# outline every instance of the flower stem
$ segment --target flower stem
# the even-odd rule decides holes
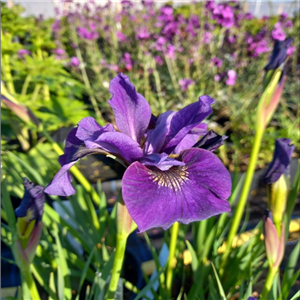
[[[8,89],[11,94],[15,94],[15,90],[13,80],[11,73],[10,62],[10,56],[8,54],[4,54],[3,57],[3,64],[4,80],[6,80],[7,85]]]
[[[271,290],[274,279],[278,271],[278,268],[276,267],[270,267],[269,270],[265,283],[263,290],[260,296],[260,299],[267,299],[270,291]]]
[[[169,249],[169,257],[167,267],[167,272],[166,287],[169,297],[171,297],[172,288],[173,274],[173,269],[175,253],[177,240],[178,238],[179,227],[179,223],[177,222],[175,222],[172,227],[171,234],[170,244]]]
[[[246,203],[249,193],[254,173],[258,156],[263,135],[264,131],[264,127],[260,126],[256,126],[256,133],[254,138],[254,142],[247,171],[245,180],[241,195],[235,211],[234,213],[233,220],[227,239],[227,245],[226,249],[222,258],[222,267],[220,273],[223,274],[225,265],[230,252],[234,236],[237,234],[238,228],[241,221]]]
[[[31,299],[35,300],[39,300],[41,299],[38,291],[34,280],[30,271],[30,266],[26,267],[25,266],[20,268],[21,272],[22,281],[27,283],[28,288],[30,293]]]
[[[114,298],[115,293],[117,289],[124,259],[125,250],[127,241],[127,236],[123,234],[118,234],[117,237],[116,251],[115,254],[114,261],[111,278],[110,282],[107,296],[106,300],[113,300]]]

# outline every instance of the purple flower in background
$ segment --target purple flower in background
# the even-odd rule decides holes
[[[285,40],[286,36],[281,26],[281,22],[280,24],[279,22],[275,24],[274,28],[271,33],[272,34],[272,38],[275,40],[277,40],[281,41]]]
[[[93,40],[98,38],[98,33],[96,32],[90,31],[87,29],[82,27],[78,27],[77,30],[77,32],[80,38],[88,40]]]
[[[125,68],[129,71],[132,69],[133,65],[133,63],[131,59],[131,55],[130,54],[126,52],[127,53],[124,53],[123,57],[121,61],[121,62],[125,64]]]
[[[279,67],[286,59],[288,54],[287,52],[290,47],[293,40],[292,38],[289,38],[283,41],[276,40],[274,46],[273,51],[268,64],[267,65],[264,69],[267,71],[268,70],[273,70]]]
[[[185,78],[180,80],[179,79],[179,84],[181,88],[182,91],[183,89],[183,91],[187,90],[189,86],[195,83],[192,79]]]
[[[170,44],[168,44],[167,47],[166,52],[166,56],[172,59],[175,59],[176,55],[176,50],[174,45]]]
[[[215,1],[206,1],[206,2],[205,6],[207,10],[213,10],[214,9],[216,5]]]
[[[211,33],[206,31],[203,36],[203,41],[202,39],[203,43],[208,44],[209,44],[212,38],[212,34]]]
[[[231,181],[229,173],[221,162],[211,151],[199,148],[192,148],[200,136],[206,134],[206,125],[201,122],[212,113],[211,106],[215,101],[206,95],[200,97],[198,102],[192,103],[178,112],[168,111],[162,114],[158,118],[152,117],[150,107],[145,99],[137,92],[127,76],[119,74],[110,83],[110,90],[112,97],[109,102],[114,112],[118,132],[111,123],[101,128],[92,117],[83,118],[79,123],[78,127],[73,129],[67,138],[65,152],[59,159],[62,167],[45,190],[48,194],[67,196],[74,194],[75,190],[71,184],[71,177],[68,170],[80,159],[93,153],[112,154],[118,157],[127,167],[122,180],[122,196],[129,213],[138,226],[140,232],[156,227],[161,227],[166,230],[176,221],[186,224],[205,219],[217,214],[230,211],[230,206],[227,200],[231,192]]]
[[[291,145],[291,139],[282,138],[281,139],[277,139],[275,142],[275,149],[272,162],[270,164],[268,168],[264,177],[265,182],[268,184],[276,182],[280,177],[280,176],[284,174],[288,167],[290,163],[293,151],[294,151],[294,145]]]
[[[294,26],[292,21],[291,20],[287,20],[283,25],[284,28],[292,28]]]
[[[295,53],[296,48],[294,46],[290,46],[287,50],[286,54],[287,52],[287,55],[293,55],[294,51]]]
[[[78,58],[76,57],[71,57],[70,60],[70,66],[73,67],[78,67],[80,64],[80,62]]]
[[[163,61],[161,57],[160,56],[156,56],[154,57],[156,64],[157,64],[161,66],[162,64],[163,66]]]
[[[234,24],[234,13],[232,9],[229,5],[225,4],[219,4],[214,8],[212,18],[216,20],[218,24],[219,24],[224,27],[229,28],[231,28]]]
[[[139,29],[137,35],[138,39],[142,40],[145,39],[149,39],[150,37],[151,36],[146,27],[143,27]]]
[[[59,48],[58,48],[54,50],[53,49],[53,53],[59,56],[64,56],[65,55],[65,51],[63,49]]]
[[[252,297],[252,296],[247,299],[248,300],[258,300],[258,298],[254,297]]]
[[[251,12],[249,12],[245,14],[244,17],[245,20],[252,20],[254,17]]]
[[[30,55],[31,52],[29,50],[25,49],[20,49],[18,52],[18,56],[19,58],[23,58],[25,56]]]
[[[61,23],[59,19],[56,19],[52,25],[52,31],[55,33],[59,31],[60,29]]]
[[[221,81],[222,77],[220,74],[216,74],[214,77],[214,81],[218,81],[217,82]]]
[[[232,44],[235,42],[235,36],[233,35],[229,35],[228,37],[228,41],[231,45]]]
[[[217,57],[213,57],[211,60],[211,62],[214,66],[218,68],[221,67],[222,67],[223,61],[223,60]]]
[[[126,40],[126,34],[125,36],[122,32],[118,31],[117,31],[116,35],[118,40],[121,42],[127,41]]]
[[[119,69],[118,65],[110,64],[109,63],[108,67],[111,71],[118,72]]]
[[[157,51],[162,51],[164,46],[166,43],[166,39],[164,37],[160,36],[157,40],[155,44],[155,47]]]
[[[280,20],[281,22],[287,19],[288,15],[288,14],[284,12],[284,14],[283,12],[280,16]]]
[[[252,52],[252,56],[255,57],[259,56],[259,54],[264,53],[269,51],[269,47],[267,41],[264,39],[263,39],[258,42],[252,42],[249,47],[248,50],[248,51]]]
[[[228,79],[226,80],[226,84],[229,85],[235,85],[237,77],[237,75],[236,71],[232,70],[229,70],[227,73]]]

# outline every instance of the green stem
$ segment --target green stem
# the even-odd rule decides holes
[[[28,287],[30,293],[31,299],[35,300],[39,300],[41,299],[38,291],[34,280],[30,271],[30,268],[28,267],[21,268],[21,276],[23,280],[22,279],[23,283],[25,281]]]
[[[96,205],[99,206],[101,201],[99,196],[96,191],[93,187],[83,175],[80,171],[76,166],[73,166],[70,170],[70,171],[83,187],[91,196],[91,197]],[[53,148],[53,149],[58,155],[62,155],[64,153],[60,146],[59,146],[45,130],[42,130],[43,134],[51,144]]]
[[[10,61],[10,56],[8,54],[4,54],[6,55],[3,55],[3,70],[7,86],[8,89],[11,94],[15,94],[15,90],[13,82],[13,79],[11,74]]]
[[[226,264],[226,261],[231,251],[231,247],[233,240],[234,236],[237,234],[238,228],[242,218],[247,199],[249,194],[252,181],[255,169],[259,151],[264,131],[264,127],[260,126],[256,126],[256,133],[254,138],[254,142],[247,171],[245,180],[241,195],[235,211],[234,213],[233,220],[227,239],[227,246],[222,259],[222,263],[223,267],[220,272],[222,275]],[[259,116],[256,117],[259,118]]]
[[[22,87],[21,94],[23,96],[25,96],[27,94],[27,90],[32,77],[31,76],[29,73],[26,77],[26,78]]]
[[[41,88],[41,84],[37,84],[35,87],[34,91],[33,92],[31,102],[35,102],[38,96],[38,94]]]
[[[178,238],[179,227],[179,223],[177,222],[175,222],[172,227],[171,232],[170,244],[169,249],[169,257],[167,267],[167,272],[166,287],[169,297],[171,297],[172,288],[173,274],[173,269],[175,253],[177,240]]]
[[[260,296],[260,299],[264,300],[267,299],[270,291],[271,290],[274,279],[278,271],[278,268],[270,267],[269,270],[265,283],[263,290]]]
[[[114,261],[111,278],[110,282],[107,296],[106,300],[113,300],[114,298],[115,293],[117,289],[124,259],[125,250],[127,241],[127,235],[123,234],[118,234],[117,237],[117,241],[115,254]]]

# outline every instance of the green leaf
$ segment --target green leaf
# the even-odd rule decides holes
[[[295,300],[300,298],[300,291],[298,291],[291,299],[291,300]]]
[[[197,255],[194,249],[188,240],[186,240],[186,242],[187,246],[192,258],[192,264],[191,262],[192,269],[194,273],[198,270],[199,265]]]
[[[218,285],[219,293],[222,298],[222,300],[226,300],[226,296],[221,283],[215,268],[214,264],[211,261],[211,265],[213,269],[216,279]]]

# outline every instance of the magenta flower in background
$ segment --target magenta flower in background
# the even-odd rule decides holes
[[[281,41],[285,40],[286,36],[285,33],[282,28],[281,23],[279,23],[279,22],[275,24],[274,28],[271,33],[272,34],[272,38],[275,40],[277,40]]]
[[[117,39],[121,42],[127,41],[126,40],[126,34],[125,36],[122,32],[118,31],[116,33]]]
[[[137,37],[137,38],[141,40],[148,39],[149,39],[151,35],[148,31],[146,27],[142,27],[138,30]]]
[[[187,90],[189,86],[195,83],[192,79],[185,78],[180,80],[179,79],[179,84],[181,88],[182,92],[183,91]]]
[[[211,59],[211,63],[216,67],[218,67],[216,68],[222,67],[223,64],[223,60],[217,57],[214,57]]]
[[[223,77],[219,74],[216,74],[214,77],[214,81],[215,81],[219,82],[222,78]]]
[[[77,32],[80,38],[88,40],[93,40],[98,38],[98,33],[93,31],[89,31],[89,30],[83,27],[78,27],[77,30]]]
[[[294,145],[291,145],[291,140],[286,138],[280,138],[282,139],[277,139],[275,142],[275,149],[272,162],[270,164],[264,176],[264,179],[267,184],[270,184],[276,182],[280,177],[282,175],[285,173],[290,163],[293,151],[294,151]]]
[[[70,66],[73,67],[78,67],[80,64],[80,62],[78,58],[76,57],[71,57],[70,60]]]
[[[287,52],[287,55],[293,55],[294,51],[295,53],[296,48],[294,46],[290,46],[287,50],[286,54]]]
[[[163,65],[163,60],[160,56],[156,56],[154,57],[156,64],[158,64],[159,66]]]
[[[227,73],[228,79],[226,80],[226,84],[229,85],[235,85],[237,77],[237,75],[236,71],[232,70],[229,70]]]
[[[203,41],[202,39],[203,43],[208,44],[210,43],[212,38],[212,34],[211,33],[206,31],[203,36]]]
[[[125,68],[129,71],[132,69],[133,65],[133,63],[131,59],[131,55],[130,54],[126,52],[127,53],[124,53],[123,57],[121,61],[121,62],[125,64]]]
[[[23,58],[23,57],[31,54],[31,52],[29,50],[25,49],[20,49],[18,52],[18,56],[19,58]]]
[[[88,155],[97,153],[112,154],[118,157],[127,167],[122,180],[122,196],[129,213],[138,226],[140,232],[156,227],[161,227],[166,230],[176,221],[186,224],[205,219],[224,212],[230,211],[230,206],[227,200],[231,192],[231,181],[229,173],[219,159],[210,150],[202,149],[201,145],[208,148],[214,143],[208,136],[203,143],[194,147],[199,137],[206,134],[206,124],[201,122],[212,113],[211,106],[215,101],[206,95],[200,97],[198,102],[192,103],[178,112],[168,111],[156,118],[151,115],[150,107],[142,95],[138,94],[127,76],[119,73],[110,83],[110,90],[112,97],[109,102],[114,112],[118,132],[111,123],[101,128],[92,117],[83,118],[79,123],[78,127],[73,129],[67,138],[65,152],[59,159],[62,167],[44,191],[49,194],[67,196],[74,194],[75,190],[71,184],[71,178],[69,170],[78,160]],[[151,130],[149,126],[151,120]]]
[[[294,26],[292,21],[291,20],[287,20],[283,25],[284,28],[292,28]]]
[[[176,49],[174,45],[170,44],[168,44],[167,47],[166,52],[166,56],[172,59],[175,59],[176,57]]]
[[[235,42],[235,36],[233,35],[229,35],[228,38],[227,37],[229,43],[232,44]]]

